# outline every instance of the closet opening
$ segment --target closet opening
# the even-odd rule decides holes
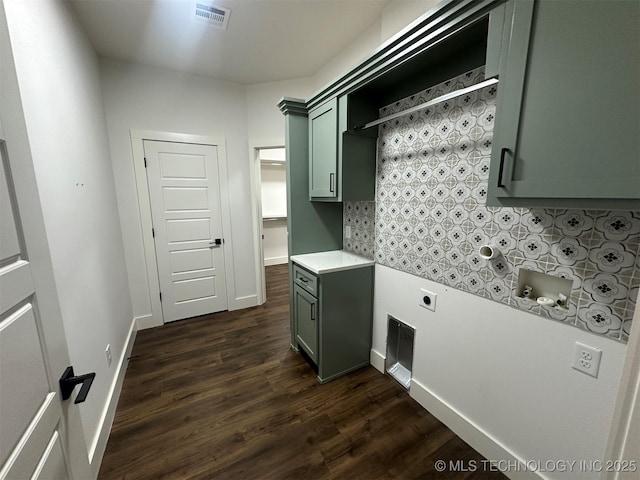
[[[275,265],[288,264],[287,198],[286,193],[286,162],[285,147],[255,147],[256,194],[258,226],[258,261],[259,279],[258,292],[262,292],[262,304],[266,299],[265,267]]]

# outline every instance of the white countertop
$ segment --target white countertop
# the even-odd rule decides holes
[[[353,253],[347,252],[343,250],[330,251],[290,256],[291,261],[303,267],[316,274],[323,274],[374,265],[374,261]]]

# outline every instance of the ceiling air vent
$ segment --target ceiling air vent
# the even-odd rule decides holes
[[[204,3],[196,2],[195,16],[196,20],[200,21],[219,28],[226,29],[231,10],[227,8]]]

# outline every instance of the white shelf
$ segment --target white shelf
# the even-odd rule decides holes
[[[284,147],[280,147],[278,148],[259,148],[258,152],[261,162],[279,162],[284,163],[286,159],[286,152]]]
[[[418,105],[389,115],[355,128],[356,131],[366,129],[405,115],[422,110],[429,107],[452,99],[466,94],[498,83],[498,79],[492,78],[468,87],[462,88],[453,92],[450,92]]]

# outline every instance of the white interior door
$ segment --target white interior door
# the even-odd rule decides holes
[[[224,253],[224,239],[221,216],[217,146],[144,140],[144,145],[155,245],[164,321],[172,321],[220,311],[227,309],[227,298]]]
[[[0,139],[1,162],[0,167],[0,479],[64,479],[89,475],[87,451],[79,422],[69,421],[68,415],[77,415],[77,406],[62,403],[58,382],[69,361],[61,317],[38,301],[42,292],[42,278],[34,287],[34,274],[27,246],[34,245],[31,238],[25,236],[22,220],[28,217],[34,205],[27,205],[28,211],[20,211],[20,199],[25,200],[25,192],[17,196],[5,143]],[[42,252],[36,252],[35,261],[42,262]],[[14,162],[27,162],[27,158],[15,158]]]

